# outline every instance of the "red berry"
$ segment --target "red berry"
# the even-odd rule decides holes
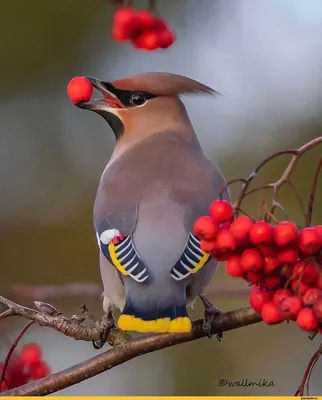
[[[28,377],[25,370],[25,364],[21,358],[22,357],[15,356],[10,359],[7,370],[7,382],[10,388],[14,388],[22,385],[26,383],[27,383]]]
[[[230,202],[229,202],[225,200],[215,200],[210,206],[210,215],[214,222],[221,223],[221,222],[225,222],[231,219],[233,215],[233,208]]]
[[[281,248],[277,253],[277,257],[280,262],[283,263],[291,263],[291,264],[296,262],[299,256],[298,251],[296,248],[289,246],[287,247]]]
[[[266,303],[272,300],[273,294],[273,292],[269,291],[265,291],[258,288],[252,290],[249,297],[249,301],[251,306],[255,311],[260,312],[261,312],[264,305]]]
[[[158,33],[154,31],[146,31],[141,34],[139,39],[143,49],[150,51],[152,51],[158,49],[160,46],[160,42]]]
[[[218,250],[222,252],[230,252],[235,250],[237,245],[235,240],[231,233],[226,229],[224,229],[219,231],[215,240],[216,248]]]
[[[240,262],[240,258],[237,256],[230,256],[227,261],[226,264],[226,273],[234,277],[242,277],[244,273],[244,271],[242,267]]]
[[[303,308],[299,313],[296,320],[297,325],[301,328],[307,331],[314,331],[318,326],[318,321],[312,309],[308,308]]]
[[[294,273],[296,278],[298,278],[302,277],[301,281],[306,285],[311,286],[309,285],[314,285],[314,284],[317,280],[319,278],[319,274],[316,262],[314,261],[300,261],[295,265],[294,269]]]
[[[114,40],[122,42],[120,41],[123,41],[128,40],[130,36],[128,30],[123,28],[124,27],[120,26],[114,25],[112,28],[112,36]]]
[[[282,286],[282,280],[280,276],[276,275],[268,275],[263,278],[261,283],[263,287],[269,290],[277,289],[278,288]]]
[[[230,231],[235,238],[236,240],[241,242],[245,240],[248,236],[251,229],[254,223],[252,219],[247,216],[241,216],[237,218],[231,223],[231,224],[229,228]]]
[[[261,269],[263,265],[263,260],[264,262],[262,255],[255,249],[248,249],[244,250],[241,256],[241,264],[245,272],[246,271],[254,271],[259,270]]]
[[[211,254],[212,258],[216,259],[216,260],[221,262],[223,261],[227,261],[228,259],[232,254],[232,253],[233,252],[229,251],[224,252],[218,249],[215,249]]]
[[[204,252],[209,253],[210,253],[215,250],[216,246],[215,241],[213,241],[201,240],[200,245],[200,247]]]
[[[276,305],[272,302],[274,301],[269,301],[263,305],[261,312],[261,315],[264,322],[269,325],[279,324],[282,320]]]
[[[259,283],[261,279],[261,275],[258,273],[251,271],[245,273],[245,279],[251,284],[257,284]]]
[[[310,287],[304,284],[305,283],[300,283],[298,279],[296,279],[291,282],[291,287],[293,292],[300,295],[301,297],[305,295],[309,288]]]
[[[264,264],[263,269],[265,273],[265,274],[269,274],[274,271],[276,270],[276,269],[280,264],[280,262],[275,258],[269,257],[271,258],[266,257],[264,260]]]
[[[294,265],[288,265],[286,264],[282,266],[280,271],[280,275],[285,278],[288,279],[293,275]]]
[[[33,366],[30,376],[32,380],[37,380],[45,377],[49,375],[50,373],[50,369],[46,362],[41,362]]]
[[[93,87],[92,85],[87,78],[83,77],[75,77],[68,83],[67,88],[67,92],[70,99],[74,104],[77,104],[81,102],[88,102],[90,99],[92,95],[93,91]]]
[[[316,316],[319,321],[322,321],[322,299],[320,296],[315,302],[313,308],[313,310]]]
[[[283,289],[279,289],[274,293],[273,300],[275,304],[279,303],[281,300],[287,297],[291,297],[292,296],[292,292],[290,290],[282,288]]]
[[[163,30],[159,32],[159,36],[160,48],[167,48],[169,47],[175,42],[176,38],[175,34],[167,29],[168,30]]]
[[[41,360],[42,356],[42,351],[40,347],[36,344],[26,344],[22,349],[20,353],[20,356],[22,360],[25,364],[32,364],[37,363]]]
[[[314,227],[314,229],[318,234],[319,235],[321,240],[322,240],[322,225],[318,225]]]
[[[261,244],[257,245],[257,249],[261,252],[261,254],[265,257],[271,258],[276,256],[276,245],[275,247],[273,243],[268,244],[270,245],[265,244]]]
[[[303,304],[302,300],[298,297],[294,296],[288,296],[284,298],[278,303],[277,302],[277,307],[279,311],[282,318],[288,320],[294,320],[302,309],[303,308]]]
[[[114,15],[114,24],[118,25],[119,26],[127,26],[132,25],[134,21],[137,22],[137,15],[134,9],[130,8],[121,8],[115,12]]]
[[[252,243],[257,244],[263,243],[267,243],[271,242],[273,238],[274,228],[268,223],[264,221],[257,221],[252,227],[249,234],[250,239]]]
[[[217,232],[218,228],[217,227],[212,221],[212,219],[208,216],[203,216],[199,218],[198,218],[194,225],[194,234],[200,239],[202,239],[210,241],[214,239],[215,239]]]
[[[322,292],[320,289],[314,288],[310,288],[305,294],[303,297],[303,301],[304,305],[308,307],[313,306],[318,298],[322,297]]]
[[[155,18],[154,26],[154,30],[159,31],[168,30],[168,25],[165,20],[161,18],[157,18],[156,20]]]
[[[155,17],[149,11],[143,10],[142,11],[138,11],[136,14],[138,30],[139,28],[141,31],[154,29],[155,23]]]
[[[309,228],[305,228],[299,233],[299,237],[298,239],[300,250],[305,254],[306,254],[310,255],[315,253],[321,249],[322,247],[322,239],[320,235],[316,229],[311,227]]]
[[[320,288],[318,289],[322,290],[322,274],[320,273],[318,278],[316,282],[315,283],[315,287]]]
[[[297,239],[297,227],[294,223],[287,221],[285,221],[280,223],[275,227],[274,232],[274,239],[277,245],[282,246],[280,247],[285,246],[289,244]]]

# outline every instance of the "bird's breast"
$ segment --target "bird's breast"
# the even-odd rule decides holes
[[[188,237],[188,233],[185,227],[183,218],[184,212],[182,205],[174,203],[171,194],[165,190],[157,193],[155,197],[151,196],[143,197],[139,203],[137,223],[133,236],[134,243],[139,256],[146,265],[153,269],[155,274],[162,273],[162,271],[170,271],[176,261],[180,258]]]

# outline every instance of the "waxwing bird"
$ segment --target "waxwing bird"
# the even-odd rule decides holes
[[[202,293],[214,274],[218,263],[200,248],[200,241],[193,235],[193,225],[198,217],[208,214],[209,206],[218,196],[226,182],[219,168],[204,155],[180,96],[192,94],[215,94],[214,90],[196,81],[183,76],[166,73],[146,73],[110,82],[104,82],[92,77],[86,77],[102,97],[98,100],[77,104],[81,108],[91,110],[102,116],[113,130],[116,140],[115,148],[101,177],[94,206],[94,223],[99,249],[101,275],[104,287],[103,308],[106,314],[114,308],[120,309],[122,313],[118,320],[118,327],[123,331],[150,332],[191,332],[192,325],[186,309]],[[227,189],[223,195],[224,199],[231,200]]]

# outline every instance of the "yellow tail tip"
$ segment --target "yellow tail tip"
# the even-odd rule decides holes
[[[163,333],[170,332],[179,333],[190,332],[192,328],[191,320],[187,317],[180,317],[171,321],[170,318],[161,318],[156,320],[146,321],[131,315],[122,314],[119,318],[117,324],[119,328],[124,331],[129,331],[143,333]]]

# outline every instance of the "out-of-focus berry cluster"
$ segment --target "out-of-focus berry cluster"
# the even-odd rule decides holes
[[[42,349],[36,344],[27,344],[22,348],[20,352],[14,352],[9,361],[3,381],[1,383],[1,392],[23,385],[29,382],[43,378],[49,375],[51,371],[49,367],[42,357]],[[0,377],[2,374],[5,363],[0,363]]]

